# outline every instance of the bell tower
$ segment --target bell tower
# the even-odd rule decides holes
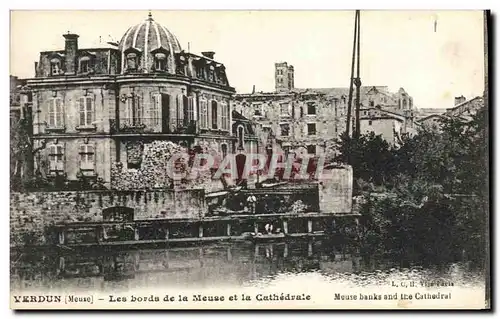
[[[280,62],[275,64],[275,89],[277,93],[284,92],[288,92],[294,88],[294,68],[292,65],[288,65],[287,62]]]

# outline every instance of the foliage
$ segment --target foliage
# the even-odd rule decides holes
[[[486,110],[481,110],[468,122],[458,118],[444,118],[439,129],[422,128],[415,136],[406,138],[398,147],[390,145],[374,134],[364,135],[358,139],[342,136],[336,160],[346,162],[353,166],[355,190],[366,198],[360,209],[362,216],[361,231],[362,245],[364,252],[372,254],[387,254],[398,257],[402,260],[425,263],[448,262],[466,259],[481,265],[485,256],[486,220],[488,197],[488,139]]]

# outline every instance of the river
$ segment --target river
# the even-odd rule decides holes
[[[361,257],[331,246],[328,242],[314,241],[296,241],[298,242],[257,244],[249,243],[222,243],[193,247],[121,251],[55,254],[57,253],[24,253],[11,255],[11,291],[22,292],[41,290],[45,292],[69,292],[90,291],[106,293],[148,288],[215,288],[263,287],[281,282],[291,282],[301,278],[324,283],[341,283],[353,287],[385,285],[394,280],[440,280],[463,286],[481,286],[484,280],[480,271],[471,271],[465,264],[451,264],[438,267],[416,267],[400,268],[396,262],[378,261]]]

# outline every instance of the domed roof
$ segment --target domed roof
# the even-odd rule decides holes
[[[124,58],[124,52],[131,48],[138,50],[141,54],[140,64],[146,73],[150,68],[153,62],[151,52],[159,48],[169,51],[170,54],[176,53],[182,51],[181,45],[176,37],[165,27],[153,20],[151,13],[149,13],[148,18],[142,22],[129,28],[119,42],[119,49],[122,53],[122,58]]]

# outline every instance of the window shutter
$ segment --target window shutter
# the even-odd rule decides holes
[[[48,149],[48,166],[49,172],[53,170],[56,170],[57,166],[57,148],[55,145],[51,145]]]
[[[88,157],[91,167],[91,168],[95,170],[96,158],[95,145],[93,144],[89,144],[88,147],[89,159]]]
[[[85,125],[86,124],[85,115],[85,98],[83,97],[82,96],[79,100],[79,104],[80,120],[79,124],[81,125]]]
[[[54,127],[55,125],[55,100],[53,99],[49,101],[49,108],[48,119],[48,123],[49,127]]]
[[[195,115],[194,100],[194,99],[191,95],[188,99],[188,106],[189,120],[192,121],[196,119]]]
[[[204,128],[208,128],[209,118],[208,106],[208,102],[207,100],[203,100],[203,114]]]
[[[87,103],[86,107],[87,115],[86,123],[87,125],[91,125],[94,120],[94,114],[93,99],[89,97],[87,97]]]
[[[217,103],[217,127],[218,129],[222,129],[223,128],[222,119],[222,114],[223,110],[222,107],[222,103]]]
[[[137,121],[135,122],[139,124],[142,123],[143,115],[143,111],[142,106],[140,102],[141,102],[139,97],[138,96],[134,98],[136,99],[135,102],[136,103],[135,106],[136,112],[135,117]]]
[[[206,127],[211,129],[212,127],[212,101],[210,100],[208,101],[207,102],[207,125]]]
[[[60,98],[56,99],[56,123],[57,127],[61,127],[64,126],[64,120],[62,102]]]
[[[57,157],[59,157],[58,166],[58,170],[65,172],[65,164],[66,160],[65,151],[65,143],[62,144],[57,146],[58,150],[58,154],[61,154]]]

